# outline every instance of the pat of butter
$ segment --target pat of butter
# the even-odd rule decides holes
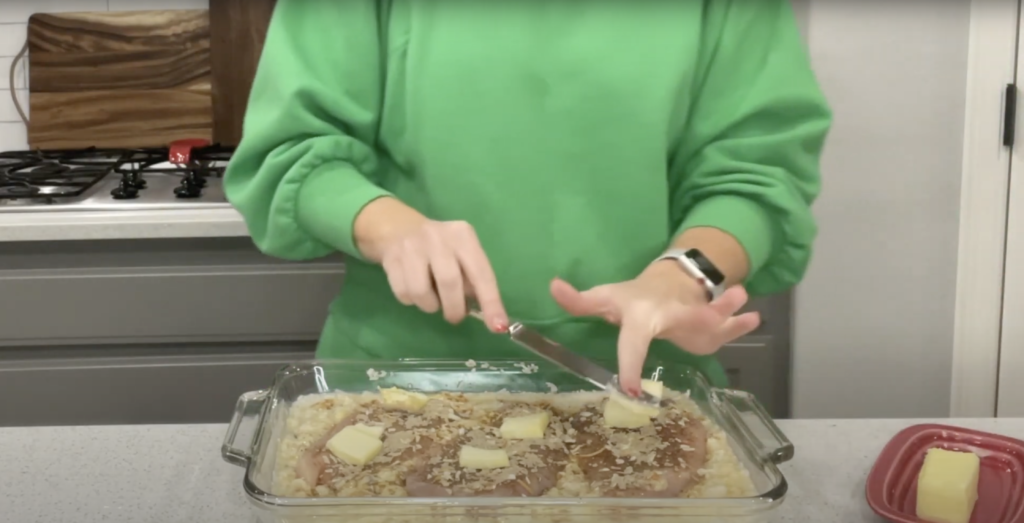
[[[417,412],[421,411],[430,399],[427,395],[417,392],[406,391],[398,388],[382,388],[380,391],[384,405],[390,407],[411,412]]]
[[[649,380],[641,380],[641,389],[645,392],[659,399],[663,398],[664,390],[664,384],[661,382]]]
[[[978,495],[977,491],[980,467],[980,458],[972,452],[957,452],[934,448],[928,450],[918,479],[917,500],[917,515],[920,519],[934,523],[969,523]]]
[[[508,467],[510,464],[509,458],[506,451],[500,449],[492,450],[468,446],[461,447],[459,457],[459,463],[462,468],[471,469],[491,469]]]
[[[532,439],[543,438],[547,427],[550,421],[550,414],[546,411],[542,411],[523,416],[505,418],[500,428],[501,436],[506,439]]]
[[[326,443],[327,450],[340,459],[352,465],[362,466],[368,463],[380,454],[383,444],[379,438],[365,432],[354,426],[350,426],[343,429]]]
[[[357,423],[352,427],[366,434],[379,439],[384,435],[385,428],[381,426],[372,426],[366,425],[362,423]]]
[[[658,406],[647,405],[626,397],[613,389],[604,408],[604,420],[607,427],[614,428],[622,428],[631,429],[643,427],[651,424],[651,418],[657,417],[661,411]],[[664,391],[663,383],[649,380],[641,380],[641,386],[642,390],[658,399],[662,398]]]
[[[646,426],[652,423],[649,412],[639,412],[628,407],[628,400],[616,400],[615,393],[605,402],[603,415],[605,425],[610,428],[634,429]]]
[[[655,405],[648,405],[636,399],[630,398],[617,391],[613,390],[609,396],[609,402],[617,403],[625,410],[630,411],[639,415],[643,415],[649,418],[654,418],[658,416],[660,412],[660,408]]]

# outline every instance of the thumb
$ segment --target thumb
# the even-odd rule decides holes
[[[550,283],[550,291],[553,298],[565,311],[574,316],[594,316],[601,315],[604,309],[602,301],[593,296],[590,291],[581,292],[564,280],[557,278]]]

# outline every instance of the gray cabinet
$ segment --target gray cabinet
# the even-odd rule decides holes
[[[96,347],[10,349],[0,352],[0,426],[26,426],[190,423],[228,423],[237,398],[245,392],[264,388],[270,384],[276,371],[292,362],[312,358],[315,341],[284,344],[245,344]]]
[[[0,346],[192,343],[282,340],[315,340],[322,326],[328,304],[339,290],[344,268],[339,258],[307,263],[291,263],[271,259],[259,253],[246,238],[209,239],[20,243],[0,244]]]
[[[226,422],[239,394],[269,385],[275,371],[290,362],[311,358],[329,303],[339,290],[344,270],[339,256],[302,264],[275,260],[260,254],[246,237],[169,240],[39,242],[0,244],[0,426],[85,424]]]
[[[730,387],[753,393],[774,418],[786,418],[790,416],[791,334],[791,294],[784,294],[751,301],[746,310],[758,310],[762,316],[762,324],[752,335],[727,346],[720,351],[719,358],[725,368],[730,380]]]

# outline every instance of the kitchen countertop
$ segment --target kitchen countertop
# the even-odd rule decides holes
[[[60,427],[54,428],[0,428],[0,513],[5,521],[58,523],[63,522],[88,523],[104,521],[131,521],[137,523],[207,522],[230,523],[250,523],[254,520],[241,488],[242,469],[222,462],[219,451],[226,425],[165,425],[157,426]],[[864,482],[873,461],[887,441],[899,430],[926,420],[786,420],[778,423],[796,447],[796,459],[782,467],[790,483],[790,495],[770,520],[774,523],[829,521],[848,523],[879,522],[864,501]],[[934,421],[1024,438],[1024,419],[956,419]]]
[[[203,210],[154,210],[150,211],[82,212],[69,211],[0,213],[0,242],[79,240],[138,239],[222,237],[243,237],[249,234],[239,212],[229,208]]]

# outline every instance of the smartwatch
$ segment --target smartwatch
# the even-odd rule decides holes
[[[697,249],[674,249],[666,252],[654,261],[658,261],[671,259],[676,261],[688,275],[696,280],[705,288],[708,301],[712,301],[718,298],[724,291],[725,276]]]

